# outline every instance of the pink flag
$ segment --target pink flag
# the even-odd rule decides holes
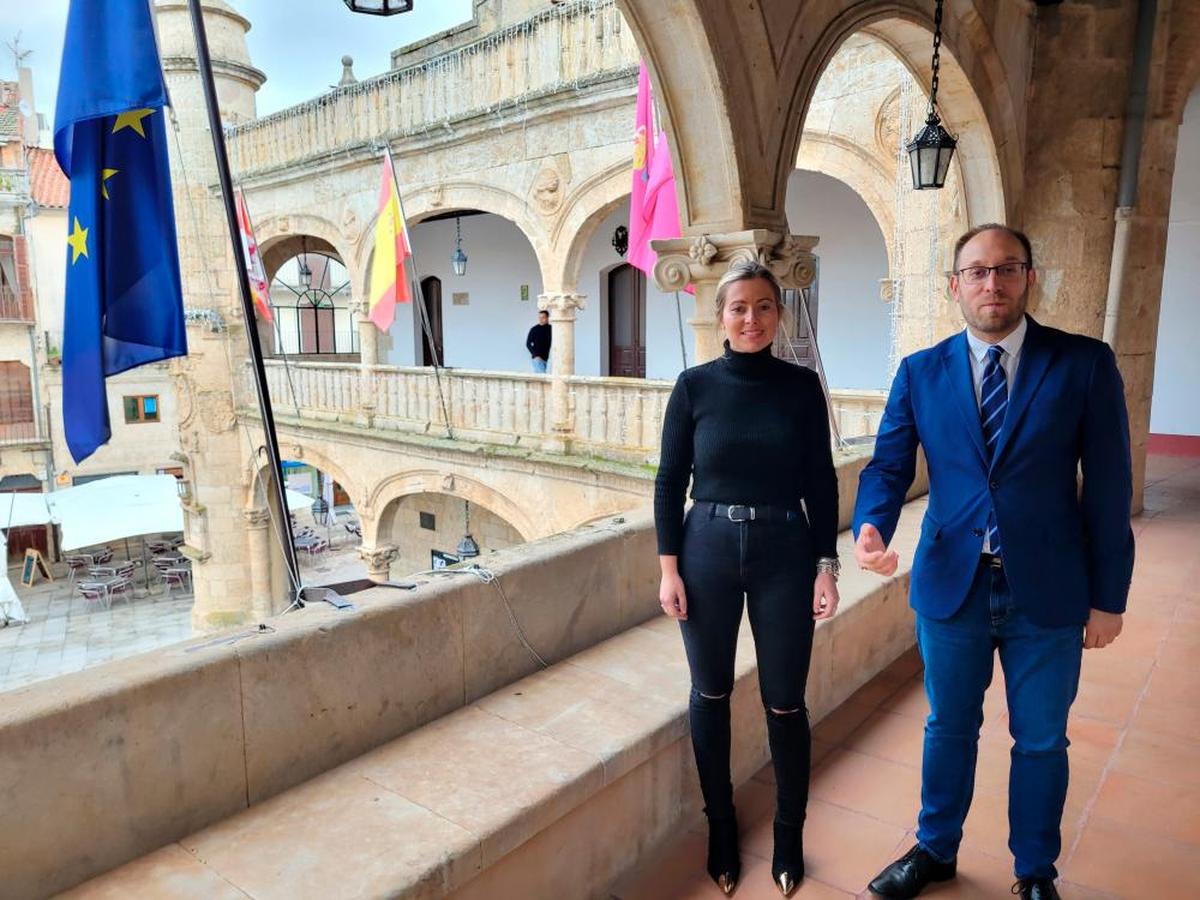
[[[651,277],[657,256],[650,244],[650,240],[678,238],[681,234],[672,162],[665,133],[657,133],[654,121],[648,73],[644,62],[640,64],[636,111],[632,184],[631,188],[628,262]],[[693,292],[690,284],[686,290]]]

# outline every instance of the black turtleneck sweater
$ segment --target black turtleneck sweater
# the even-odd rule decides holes
[[[786,509],[798,509],[803,498],[816,556],[835,557],[838,519],[838,494],[825,401],[818,376],[811,370],[773,358],[769,348],[754,354],[730,351],[727,341],[724,356],[681,373],[671,394],[664,419],[660,462],[655,485],[655,514],[659,555],[678,555],[682,544],[684,502],[689,478],[693,479],[692,499],[727,504],[764,504]]]

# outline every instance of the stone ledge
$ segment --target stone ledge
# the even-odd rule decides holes
[[[688,671],[675,623],[659,617],[494,692],[464,708],[274,798],[79,887],[69,897],[152,896],[157,892],[204,891],[206,885],[222,884],[254,897],[462,896],[587,897],[597,895],[699,805],[686,724]],[[908,505],[894,543],[906,566],[885,582],[852,569],[843,577],[841,613],[818,627],[807,701],[815,723],[911,645],[911,615],[907,603],[908,572],[924,502]],[[768,758],[750,631],[744,622],[740,636],[733,709],[735,783],[748,779]],[[843,533],[839,550],[849,556],[850,535]]]

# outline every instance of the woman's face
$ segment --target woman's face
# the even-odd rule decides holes
[[[766,279],[756,278],[733,282],[727,289],[720,324],[726,334],[732,350],[739,352],[757,352],[771,345],[775,337],[779,322],[779,311],[771,284]]]

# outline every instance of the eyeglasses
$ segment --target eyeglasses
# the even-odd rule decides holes
[[[998,279],[1003,280],[1015,280],[1021,278],[1030,267],[1028,263],[1019,262],[1017,263],[1006,263],[995,266],[971,266],[960,269],[954,273],[970,284],[979,284],[985,282],[991,272],[995,272]]]

